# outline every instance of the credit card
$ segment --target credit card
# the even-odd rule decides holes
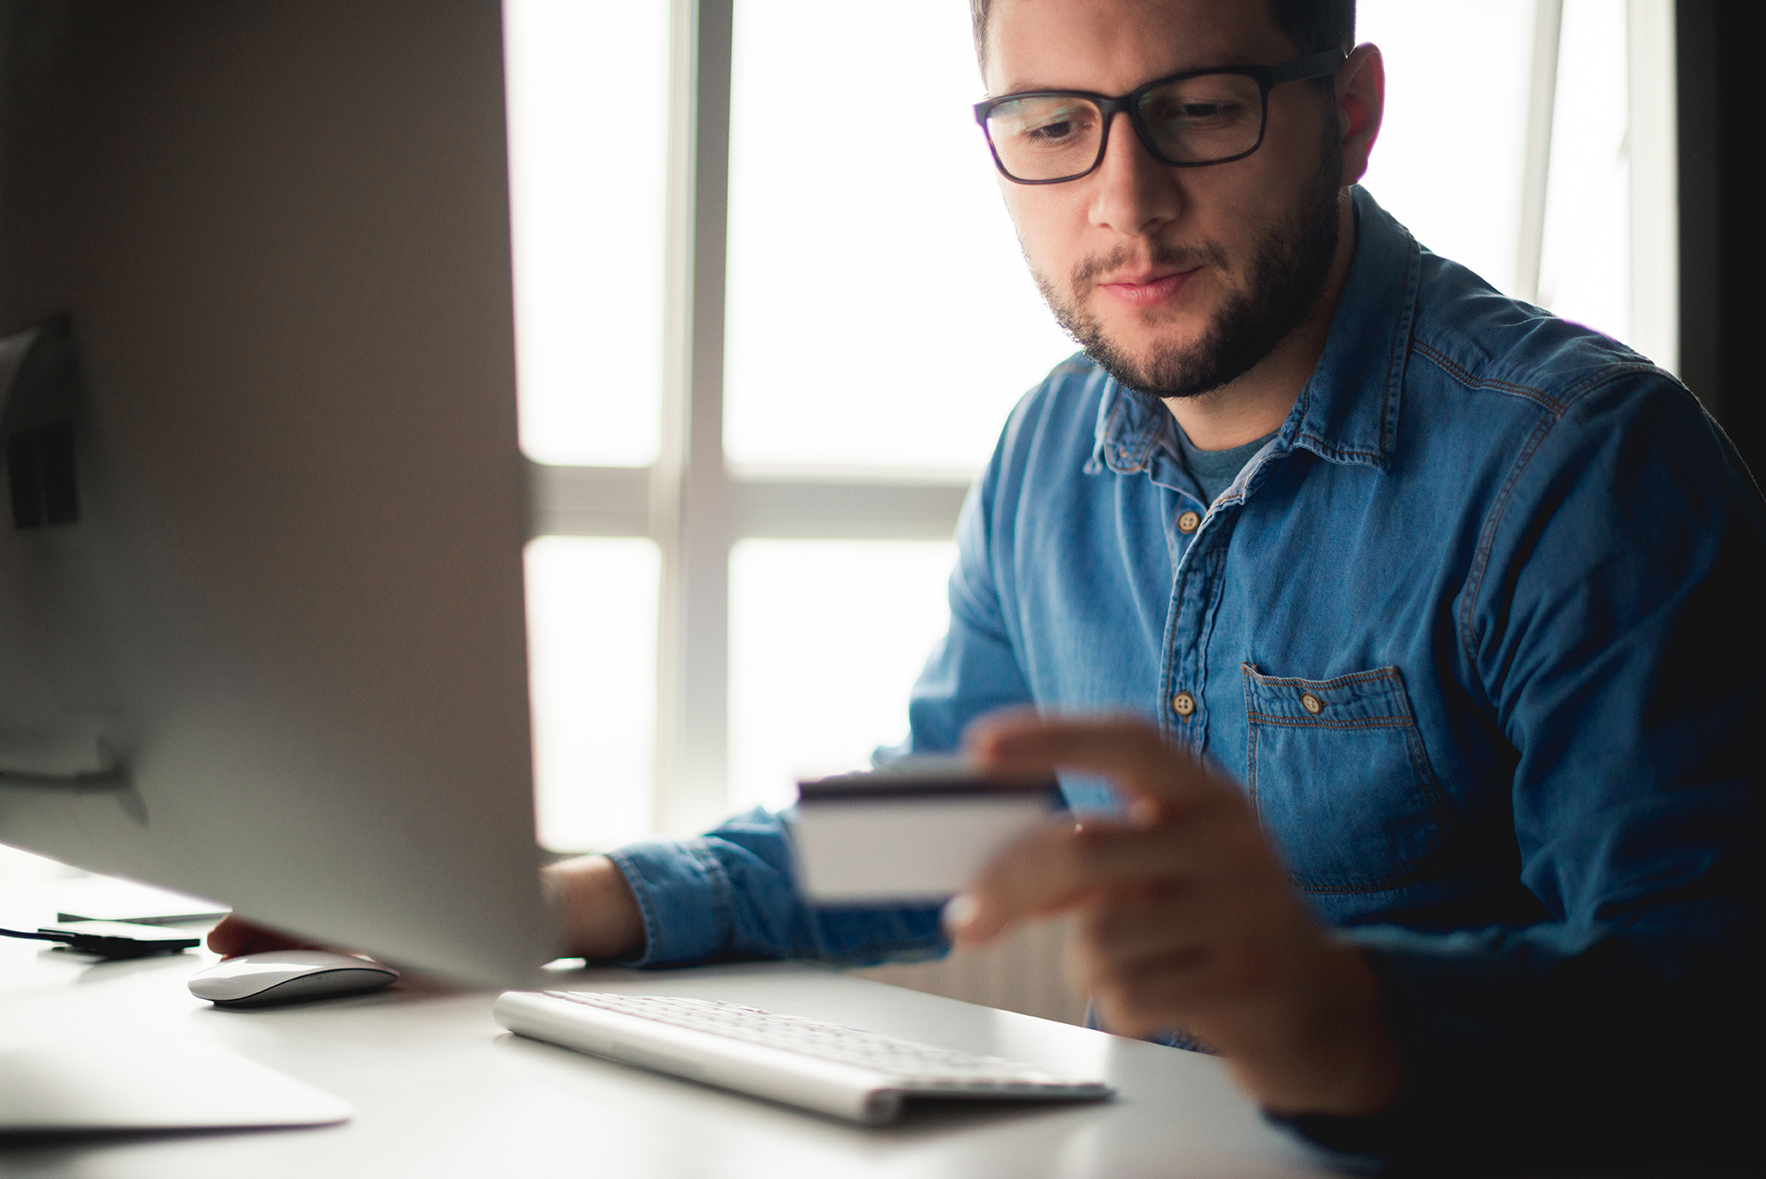
[[[823,904],[939,903],[966,888],[992,857],[1061,808],[1061,794],[1054,779],[1032,782],[991,779],[952,759],[926,760],[868,773],[857,773],[800,782],[798,803],[784,813],[795,862],[797,888],[808,900]]]

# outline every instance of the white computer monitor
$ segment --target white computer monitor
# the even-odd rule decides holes
[[[480,980],[517,979],[547,958],[552,942],[537,884],[523,612],[524,466],[517,447],[500,12],[498,0],[383,0],[269,5],[223,0],[99,0],[49,5],[7,0],[0,15],[0,336],[14,340],[0,373],[13,386],[30,347],[38,370],[10,420],[20,487],[63,504],[0,520],[0,838],[83,867],[219,898],[255,920]],[[71,516],[55,488],[55,418],[68,423],[77,503]]]

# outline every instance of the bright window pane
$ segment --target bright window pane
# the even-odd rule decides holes
[[[1055,325],[1027,275],[971,105],[983,95],[968,28],[968,6],[957,0],[907,0],[886,4],[831,3],[827,0],[739,0],[734,14],[725,431],[727,456],[737,464],[973,469],[986,459],[1013,402],[1075,348]]]
[[[955,555],[954,545],[943,542],[808,541],[748,540],[734,546],[730,569],[731,666],[730,674],[731,806],[787,806],[798,777],[866,767],[873,749],[905,736],[907,695],[929,652],[948,626],[945,586]]]
[[[658,449],[662,351],[663,269],[669,4],[612,0],[505,0],[505,46],[521,444],[527,455],[541,462],[598,465],[643,465],[653,461]]]
[[[1357,6],[1357,38],[1380,46],[1387,70],[1387,101],[1381,129],[1364,183],[1377,200],[1429,248],[1471,268],[1499,289],[1512,289],[1517,259],[1534,18],[1533,0],[1484,0],[1477,4],[1419,3],[1415,0],[1360,0]]]
[[[1606,0],[1565,0],[1540,283],[1540,303],[1559,314],[1626,340],[1630,329],[1629,204],[1626,6]]]
[[[653,777],[659,553],[654,543],[645,539],[541,537],[526,546],[526,586],[538,835],[542,845],[561,850],[593,850],[650,834],[653,827]]]
[[[1364,184],[1429,248],[1469,266],[1500,289],[1514,291],[1535,8],[1533,0],[1490,0],[1478,5],[1423,5],[1410,0],[1359,0],[1357,38],[1382,46],[1388,74],[1386,117]],[[1610,0],[1564,0],[1538,303],[1560,314],[1625,339],[1629,330],[1629,269],[1626,6]]]

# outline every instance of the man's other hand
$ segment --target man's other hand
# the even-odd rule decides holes
[[[1178,1028],[1219,1052],[1251,1095],[1274,1113],[1361,1116],[1384,1109],[1398,1094],[1400,1060],[1383,1012],[1380,982],[1361,953],[1328,937],[1293,888],[1241,791],[1168,745],[1154,728],[1139,719],[1062,719],[1015,713],[987,718],[973,726],[966,742],[983,767],[1006,773],[1044,773],[1059,769],[1106,776],[1130,802],[1127,817],[1049,824],[995,858],[970,891],[947,908],[947,927],[957,945],[986,943],[1020,920],[1071,911],[1075,915],[1074,970],[1093,996],[1103,1026],[1131,1036]]]
[[[266,951],[297,949],[327,949],[323,945],[252,923],[235,915],[230,914],[222,919],[208,934],[207,943],[209,949],[225,958]]]
[[[548,896],[553,900],[562,939],[561,955],[586,958],[592,961],[634,957],[643,951],[647,943],[642,914],[629,883],[614,862],[604,855],[587,855],[548,866],[541,874]]]

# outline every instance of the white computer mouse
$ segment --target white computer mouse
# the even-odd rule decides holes
[[[366,992],[384,987],[398,978],[400,972],[386,965],[344,953],[312,950],[254,952],[225,960],[194,975],[188,983],[190,993],[224,1007],[261,1007],[301,1000]]]

